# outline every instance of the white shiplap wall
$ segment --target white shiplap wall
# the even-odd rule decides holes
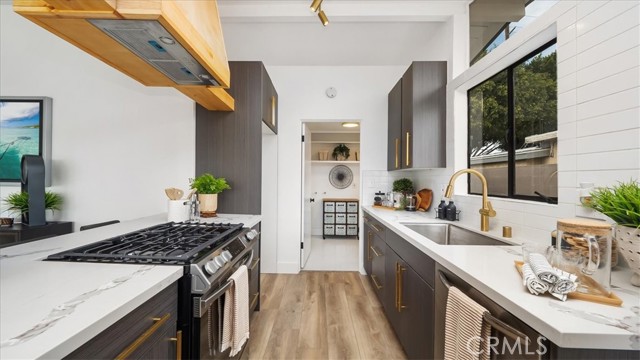
[[[479,62],[451,81],[448,87],[448,96],[455,100],[448,108],[448,144],[456,143],[448,148],[448,169],[442,170],[406,171],[406,176],[414,179],[419,187],[427,187],[434,190],[434,197],[438,200],[441,185],[447,183],[453,171],[466,167],[466,148],[457,145],[466,143],[466,91],[557,35],[558,77],[558,120],[559,162],[558,167],[559,205],[551,205],[514,200],[492,199],[492,203],[497,212],[496,218],[491,219],[491,233],[501,234],[501,226],[508,225],[514,227],[514,237],[524,240],[548,242],[550,230],[555,229],[557,218],[581,216],[601,217],[597,214],[579,205],[578,190],[580,182],[593,183],[597,186],[606,186],[631,179],[640,179],[640,1],[562,1]],[[463,211],[462,222],[474,227],[479,227],[480,197],[465,194],[466,182],[461,178],[457,182],[455,202]],[[370,180],[364,176],[365,185]]]

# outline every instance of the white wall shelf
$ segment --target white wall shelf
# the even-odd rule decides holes
[[[358,164],[361,162],[359,161],[343,161],[325,160],[312,160],[311,163],[318,164],[322,163],[327,164]]]
[[[348,144],[360,144],[360,142],[358,141],[323,141],[317,140],[319,141],[311,141],[311,143],[322,144],[341,144],[339,143]]]

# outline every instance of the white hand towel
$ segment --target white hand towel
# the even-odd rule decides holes
[[[488,360],[490,354],[489,341],[489,337],[491,333],[491,326],[484,321],[484,314],[487,310],[452,285],[449,289],[446,307],[445,322],[445,339],[444,360]]]
[[[543,294],[549,289],[549,285],[545,282],[540,280],[534,273],[529,264],[525,263],[522,268],[523,274],[523,285],[527,287],[530,292],[535,295]]]
[[[558,281],[549,288],[549,292],[555,297],[565,302],[567,298],[567,294],[576,290],[578,285],[577,280],[577,276],[571,273],[557,269],[556,269],[559,275]]]
[[[536,276],[541,280],[546,282],[550,284],[554,284],[558,279],[558,275],[556,271],[549,263],[545,256],[541,254],[535,253],[530,253],[528,258],[531,268]]]
[[[225,351],[227,348],[231,347],[230,357],[232,357],[241,351],[243,345],[249,337],[249,301],[248,278],[248,271],[246,266],[242,265],[229,279],[234,281],[225,294],[225,301],[223,315],[223,327],[221,351]]]

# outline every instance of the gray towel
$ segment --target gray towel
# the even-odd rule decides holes
[[[545,282],[540,280],[535,274],[531,268],[530,264],[525,263],[522,268],[523,274],[523,285],[527,287],[530,292],[535,295],[543,294],[549,289],[549,285]]]
[[[549,263],[545,256],[541,254],[535,253],[530,253],[528,257],[528,262],[535,275],[541,280],[550,284],[554,284],[558,279],[558,275],[556,271]]]

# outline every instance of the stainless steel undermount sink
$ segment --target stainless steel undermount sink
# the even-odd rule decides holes
[[[432,241],[441,245],[513,245],[463,228],[462,228],[452,224],[425,224],[403,223],[401,224]]]

